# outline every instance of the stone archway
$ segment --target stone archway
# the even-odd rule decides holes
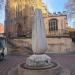
[[[21,24],[19,23],[17,23],[17,35],[18,37],[22,36],[22,29],[23,29]]]

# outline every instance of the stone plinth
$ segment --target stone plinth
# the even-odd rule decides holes
[[[18,66],[18,74],[21,75],[57,75],[62,71],[62,67],[59,65],[61,64],[55,63],[52,62],[51,65],[46,66],[42,67],[29,67],[24,63]]]
[[[18,69],[19,67],[14,68],[11,70],[8,73],[7,75],[19,75],[18,71],[21,69]],[[62,71],[60,72],[57,75],[70,75],[70,71],[68,69],[62,69]],[[47,75],[48,74],[48,70],[46,70],[44,71],[44,70],[42,71],[41,75],[43,74],[43,75]],[[25,71],[27,74],[24,75],[29,75],[29,74],[31,75],[34,75],[34,74],[33,74],[34,72],[33,72],[34,70],[31,72],[31,74],[30,73],[28,74],[29,71],[27,71],[27,69],[25,69]],[[39,72],[40,70],[37,71]],[[37,73],[35,75],[37,75]],[[27,72],[26,71],[27,71]],[[22,74],[21,74],[22,75]],[[38,75],[39,75],[39,74]],[[50,75],[50,74],[49,75]]]

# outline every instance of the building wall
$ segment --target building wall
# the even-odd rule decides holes
[[[12,0],[7,0],[5,10],[5,16],[6,14],[5,19],[5,33],[7,33],[7,36],[9,34],[14,37],[17,36],[18,32],[18,27],[20,23],[22,30],[21,28],[20,34],[24,34],[28,32],[31,32],[32,31],[32,27],[34,20],[33,18],[34,14],[34,8],[36,8],[41,9],[44,20],[44,22],[47,36],[48,35],[50,35],[49,26],[49,20],[54,18],[55,19],[59,20],[58,21],[58,30],[62,30],[60,29],[65,30],[66,30],[66,29],[68,25],[67,20],[67,16],[63,14],[59,13],[61,14],[52,14],[48,13],[47,7],[43,2],[42,4],[42,0],[14,0],[10,1]],[[59,32],[57,31],[56,31],[57,33]]]
[[[4,26],[1,22],[0,25],[0,33],[4,33]]]
[[[75,44],[75,43],[73,43],[71,38],[65,38],[61,37],[63,38],[59,38],[55,37],[57,38],[47,38],[48,49],[47,49],[46,53],[64,53],[75,52],[75,46],[74,48]],[[32,46],[32,40],[30,39],[14,39],[14,43],[18,45],[19,46],[23,47],[27,47],[31,48]]]
[[[34,9],[32,8],[37,8],[42,10],[42,13],[46,13],[46,11],[43,6],[44,4],[43,5],[42,0],[14,0],[10,1],[12,0],[7,0],[6,2],[5,13],[6,17],[5,15],[5,31],[7,34],[10,33],[10,35],[14,37],[14,36],[18,36],[17,35],[18,30],[17,32],[18,24],[20,24],[22,28],[22,29],[21,33],[22,31],[21,35],[23,33],[30,32],[32,29],[33,19],[34,13]]]
[[[67,28],[68,27],[67,15],[62,14],[62,15],[58,14],[55,15],[55,14],[50,14],[49,16],[46,17],[44,17],[44,24],[45,24],[46,33],[47,35],[50,35],[50,33],[51,31],[49,31],[49,22],[51,19],[57,19],[58,30],[56,31],[55,32],[57,32],[58,33],[59,30],[61,30],[60,32],[62,33],[62,30],[65,31]],[[53,32],[54,32],[54,31]]]
[[[16,36],[17,32],[18,24],[20,24],[22,28],[22,33],[27,32],[25,31],[30,31],[32,23],[32,18],[33,20],[32,16],[33,18],[33,10],[32,6],[29,5],[28,0],[27,1],[23,0],[12,0],[12,2],[9,0],[7,0],[6,7],[6,11],[5,24],[6,25],[5,30],[6,33],[11,33],[12,36]],[[28,29],[30,30],[27,30]]]
[[[48,48],[47,52],[62,53],[73,52],[75,49],[73,49],[73,43],[71,38],[65,38],[61,37],[63,38],[47,38]]]

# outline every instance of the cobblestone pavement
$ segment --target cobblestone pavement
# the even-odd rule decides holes
[[[23,62],[25,62],[25,60],[26,56],[14,55],[10,55],[6,56],[4,60],[0,62],[0,75],[7,75],[8,71],[15,67],[19,64]]]
[[[25,61],[27,57],[28,55],[29,57],[28,53],[27,55],[10,55],[6,56],[4,60],[0,62],[0,75],[7,75],[8,71],[12,69],[12,68],[17,66],[19,64],[23,62],[25,62]],[[63,67],[67,68],[71,71],[71,75],[75,75],[75,54],[70,54],[66,55],[68,54],[64,55],[56,55],[52,54],[54,55],[50,54],[48,55],[51,56],[54,61],[60,62],[61,65],[63,65]]]
[[[71,73],[71,75],[75,75],[75,54],[68,54],[62,55],[64,54],[60,55],[62,54],[58,55],[60,54],[56,55],[52,54],[54,55],[50,54],[52,55],[49,54],[53,59],[54,60],[57,62],[58,62],[65,68],[69,69]]]

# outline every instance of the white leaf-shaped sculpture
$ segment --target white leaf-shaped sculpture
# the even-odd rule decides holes
[[[45,32],[44,19],[43,21],[42,13],[40,9],[35,9],[34,22],[33,26],[32,27],[32,49],[34,53],[38,54],[45,53],[45,52],[47,49],[47,45]]]

